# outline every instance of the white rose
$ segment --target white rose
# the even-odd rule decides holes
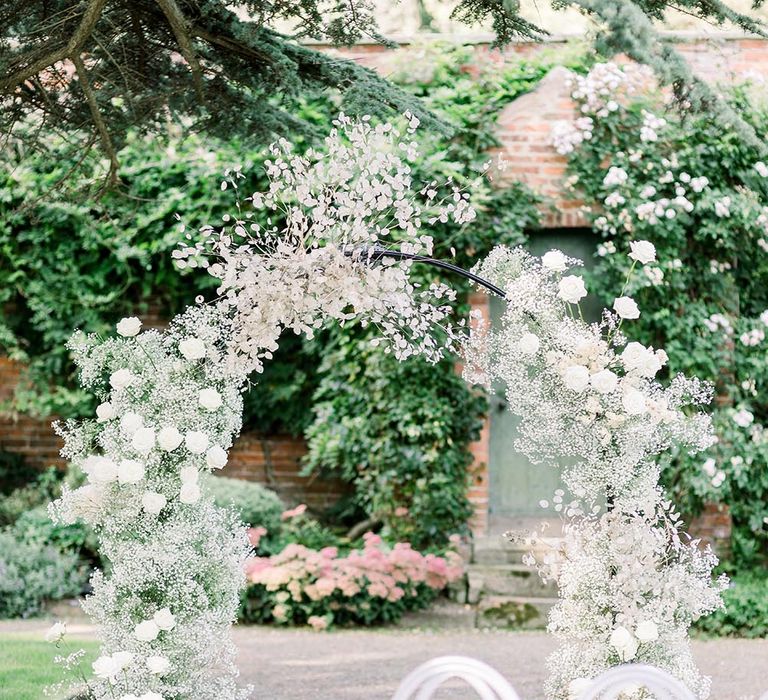
[[[163,450],[169,452],[173,451],[180,445],[183,440],[183,437],[179,431],[173,426],[166,426],[160,430],[157,436],[157,442],[159,447]]]
[[[135,460],[125,459],[120,462],[118,466],[117,477],[118,481],[122,484],[133,484],[143,480],[145,473],[145,468],[143,464]]]
[[[619,656],[622,661],[629,661],[635,657],[637,651],[638,643],[629,630],[622,626],[615,628],[610,637],[610,645],[618,652]]]
[[[214,469],[221,469],[227,464],[228,458],[227,452],[218,445],[213,445],[206,453],[206,462],[209,468]]]
[[[741,409],[733,415],[733,419],[736,424],[740,427],[745,428],[749,427],[754,421],[754,415],[749,411],[745,409]]]
[[[640,315],[640,311],[635,301],[630,297],[619,297],[614,300],[613,308],[622,319],[630,319],[628,320],[637,319]]]
[[[66,635],[66,623],[62,622],[55,622],[48,630],[45,635],[45,641],[55,643],[60,641]]]
[[[142,454],[147,454],[151,451],[155,444],[155,432],[154,428],[144,427],[137,430],[133,435],[131,440],[131,444],[134,449]]]
[[[560,280],[558,288],[558,297],[570,303],[577,304],[579,300],[587,295],[587,291],[582,278],[574,275],[569,275]]]
[[[587,367],[580,365],[572,365],[566,369],[563,375],[563,379],[566,386],[571,390],[579,393],[583,391],[589,383],[590,377]]]
[[[109,380],[110,384],[114,390],[119,390],[131,385],[135,380],[134,376],[126,367],[121,369],[117,370],[111,374]]]
[[[215,388],[204,388],[199,393],[199,404],[204,408],[211,411],[218,409],[222,404],[222,399],[220,394]]]
[[[134,654],[130,652],[126,651],[120,651],[112,654],[112,657],[115,663],[119,666],[121,670],[127,667],[133,662],[134,658]]]
[[[182,483],[179,496],[181,502],[187,504],[194,504],[199,500],[201,493],[199,485],[193,482]]]
[[[622,404],[627,413],[631,415],[638,415],[644,413],[647,409],[646,398],[641,392],[633,388],[629,388],[624,393],[622,400]]]
[[[759,161],[754,164],[755,171],[756,170],[760,176],[764,178],[768,178],[768,167],[763,161]]]
[[[148,642],[155,640],[159,633],[160,629],[154,620],[147,620],[136,625],[134,631],[135,636],[138,640]]]
[[[206,354],[206,348],[204,343],[198,338],[186,338],[179,343],[179,351],[185,358],[191,361],[204,358]]]
[[[93,463],[91,474],[93,481],[100,483],[109,483],[115,481],[117,477],[118,469],[117,465],[111,460],[107,458],[98,458],[98,460]]]
[[[590,679],[584,678],[576,678],[569,683],[568,688],[568,700],[581,700],[585,691],[591,688],[592,682]]]
[[[139,318],[135,317],[127,317],[119,321],[116,326],[117,333],[125,337],[129,337],[136,336],[139,332],[142,324]]]
[[[567,269],[568,266],[566,257],[560,250],[554,249],[549,251],[542,256],[542,265],[547,269],[558,272],[561,272]]]
[[[156,515],[165,507],[167,500],[165,496],[159,493],[150,491],[144,494],[142,498],[142,506],[148,513]]]
[[[146,666],[151,673],[158,675],[163,675],[168,673],[171,668],[170,660],[164,656],[155,655],[147,657],[146,662]]]
[[[540,339],[534,334],[530,333],[526,333],[517,341],[517,347],[520,352],[525,355],[531,355],[537,353],[540,347]]]
[[[113,405],[109,402],[103,402],[97,406],[96,410],[97,422],[102,423],[107,421],[115,417],[115,411]]]
[[[164,697],[160,694],[156,692],[152,691],[148,691],[138,698],[138,700],[164,700]]]
[[[175,620],[174,616],[168,607],[166,607],[159,610],[154,614],[153,619],[159,628],[161,630],[168,631],[174,628],[175,624]]]
[[[105,680],[113,679],[119,674],[122,668],[116,660],[111,655],[103,655],[96,659],[92,664],[93,673],[98,677]]]
[[[635,635],[640,642],[651,642],[657,640],[659,636],[657,624],[651,620],[647,620],[638,624],[635,631]]]
[[[628,372],[636,372],[642,376],[653,377],[661,368],[666,359],[666,353],[658,350],[655,354],[652,348],[647,348],[641,344],[633,341],[627,344],[621,355],[621,359],[624,366]]]
[[[618,378],[616,374],[609,370],[605,369],[593,374],[590,378],[590,383],[597,393],[606,394],[614,391],[618,383]]]
[[[185,445],[190,452],[197,454],[202,454],[207,448],[209,444],[209,438],[205,433],[198,431],[188,431],[185,435]]]
[[[144,425],[143,417],[135,412],[126,412],[120,420],[120,430],[127,436],[132,436],[138,429],[143,427]]]
[[[647,264],[656,261],[656,250],[654,245],[648,241],[631,241],[630,244],[631,252],[629,253],[629,257],[642,264]]]
[[[188,466],[181,469],[180,476],[182,483],[197,483],[199,475],[198,469],[194,466]]]

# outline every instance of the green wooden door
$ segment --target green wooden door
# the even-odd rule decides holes
[[[513,447],[517,436],[518,418],[507,409],[503,388],[498,386],[491,400],[490,412],[489,501],[490,529],[495,533],[529,526],[532,520],[541,520],[545,513],[539,505],[540,500],[551,500],[554,491],[561,487],[558,468],[532,464]],[[558,248],[568,255],[583,260],[587,268],[591,264],[597,238],[589,229],[561,229],[531,234],[529,248],[533,254],[540,255],[553,248]],[[498,323],[506,302],[491,296],[490,307],[491,323]],[[595,319],[600,316],[600,305],[592,298],[588,297],[582,305],[586,316]]]

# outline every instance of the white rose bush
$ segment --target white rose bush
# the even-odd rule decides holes
[[[667,359],[665,351],[626,341],[621,325],[639,317],[638,305],[622,291],[600,323],[586,324],[578,304],[588,293],[582,276],[568,272],[579,263],[554,250],[539,261],[521,250],[495,249],[477,271],[505,290],[509,302],[500,330],[476,326],[469,335],[449,319],[454,292],[442,283],[422,287],[410,277],[411,260],[383,258],[382,252],[429,255],[433,241],[422,231],[437,220],[468,224],[476,217],[466,193],[449,184],[449,197],[439,200],[436,182],[415,189],[409,164],[418,156],[413,136],[419,121],[406,113],[406,129],[339,116],[323,150],[297,155],[285,140],[273,145],[267,166],[268,190],[239,198],[245,176],[237,167],[226,172],[220,187],[237,193],[234,212],[194,233],[179,224],[184,240],[174,255],[180,268],[203,267],[220,282],[215,301],[190,307],[163,330],[143,330],[139,318],[122,319],[110,339],[76,333],[68,344],[80,369],[81,384],[100,399],[95,418],[57,426],[65,441],[64,455],[84,473],[87,482],[50,505],[51,516],[62,522],[81,520],[95,527],[109,571],[95,571],[84,607],[101,628],[103,651],[84,678],[92,700],[234,700],[251,696],[252,689],[238,686],[230,628],[235,619],[250,545],[236,514],[215,506],[205,487],[210,473],[226,466],[229,450],[241,427],[242,399],[249,375],[270,359],[284,330],[311,335],[329,320],[370,324],[380,332],[374,340],[401,360],[417,353],[433,361],[460,344],[467,353],[466,377],[475,382],[505,381],[510,407],[522,417],[519,447],[534,462],[560,467],[570,493],[556,492],[553,507],[566,518],[562,555],[540,563],[541,573],[557,580],[562,598],[551,615],[550,628],[564,643],[552,659],[548,695],[560,700],[613,664],[642,661],[670,670],[704,698],[708,686],[693,664],[686,640],[690,621],[718,607],[721,583],[710,583],[714,556],[686,539],[676,513],[659,488],[658,454],[676,444],[698,451],[711,442],[710,422],[695,409],[712,393],[706,384],[679,376],[663,387],[655,378]],[[654,246],[643,240],[631,248],[633,265],[655,261]],[[266,229],[256,223],[255,210],[268,210],[273,225]],[[65,628],[52,629],[50,640],[59,643]],[[610,170],[606,179],[624,183],[621,172]],[[63,665],[70,670],[79,657],[72,655]]]
[[[616,664],[634,662],[653,664],[677,676],[700,698],[708,697],[709,682],[696,670],[688,644],[688,628],[693,621],[721,606],[720,593],[726,580],[711,581],[715,555],[683,532],[679,516],[659,485],[659,456],[670,447],[681,445],[695,452],[713,443],[710,420],[696,408],[711,399],[711,388],[699,380],[677,376],[665,387],[655,378],[667,360],[665,351],[628,341],[623,329],[639,314],[619,297],[616,311],[606,310],[598,323],[585,323],[577,302],[588,294],[582,277],[568,272],[581,262],[549,253],[539,260],[520,249],[497,248],[474,270],[505,290],[508,302],[499,328],[490,329],[476,318],[466,349],[468,360],[464,373],[469,381],[485,384],[504,382],[508,407],[520,417],[518,449],[542,468],[560,468],[568,493],[560,489],[552,496],[552,509],[564,519],[564,536],[556,551],[526,561],[537,564],[543,577],[557,581],[560,600],[550,614],[549,629],[562,643],[549,661],[548,698],[576,700],[589,681]],[[650,243],[640,242],[630,249],[640,263],[655,259]],[[534,533],[518,533],[523,541],[539,540],[535,551],[545,551],[549,540]]]

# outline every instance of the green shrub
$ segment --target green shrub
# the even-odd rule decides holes
[[[62,551],[69,552],[76,554],[82,559],[94,564],[99,564],[98,543],[97,537],[90,527],[80,522],[67,525],[56,524],[50,519],[47,509],[47,505],[40,505],[22,514],[10,530],[18,540],[41,547],[52,546]]]
[[[17,538],[12,532],[0,532],[0,618],[28,617],[39,612],[45,600],[55,600],[79,594],[88,576],[76,554],[59,550],[55,547]]]
[[[216,504],[221,507],[233,506],[239,513],[242,520],[248,525],[265,527],[270,533],[277,532],[280,526],[281,515],[285,507],[276,493],[256,483],[239,479],[218,476],[209,479],[209,486]]]
[[[695,627],[700,631],[721,636],[728,636],[752,638],[763,638],[768,636],[768,571],[757,573],[736,575],[732,580],[730,588],[723,593],[725,608],[699,620]]]
[[[0,526],[10,525],[16,522],[19,517],[38,506],[45,505],[59,495],[61,474],[52,466],[47,470],[38,474],[33,481],[12,491],[6,495],[0,496]]]

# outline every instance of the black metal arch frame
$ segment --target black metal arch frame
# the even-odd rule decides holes
[[[417,254],[412,254],[394,250],[389,250],[378,246],[376,247],[364,250],[363,257],[367,257],[370,261],[380,260],[384,258],[389,258],[397,260],[408,260],[426,264],[449,271],[472,281],[486,288],[502,299],[507,299],[505,292],[500,288],[489,281],[465,269],[441,260]]]

